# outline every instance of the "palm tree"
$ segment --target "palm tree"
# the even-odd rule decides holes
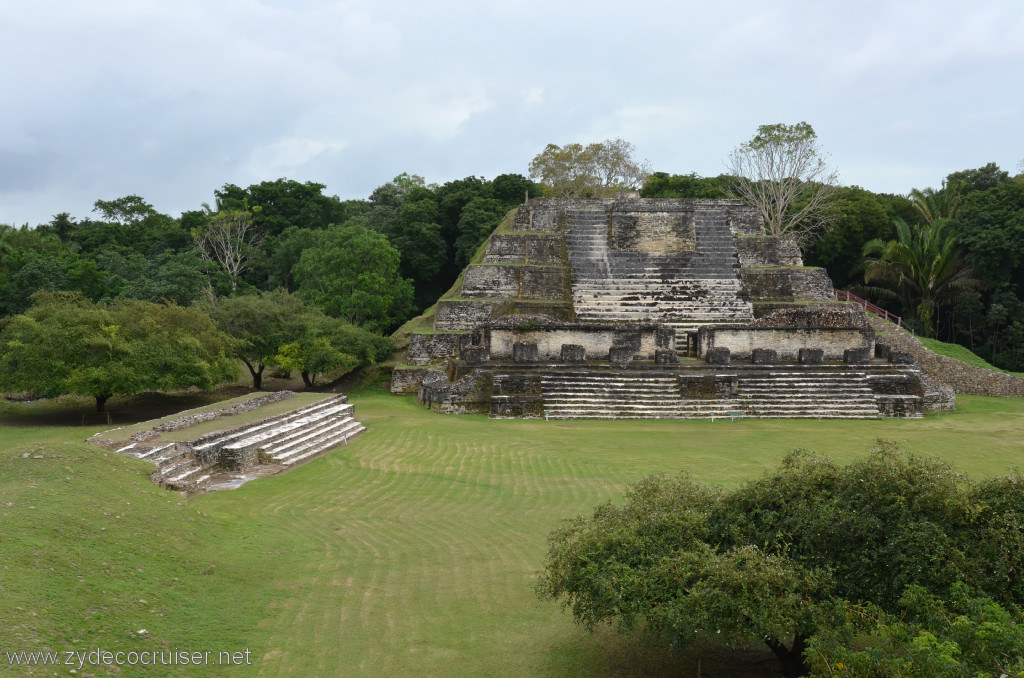
[[[937,219],[923,226],[911,226],[897,217],[894,222],[898,239],[886,242],[876,239],[864,244],[865,283],[876,282],[879,286],[866,288],[870,292],[901,301],[905,312],[919,320],[927,337],[935,333],[938,306],[956,301],[960,294],[968,290],[981,288],[982,283],[964,262],[958,238],[946,219]]]
[[[970,190],[970,185],[962,181],[953,181],[948,183],[944,180],[942,188],[938,191],[930,187],[923,189],[913,189],[908,196],[914,206],[927,224],[932,224],[936,221],[943,219],[953,219],[963,204],[963,199]]]

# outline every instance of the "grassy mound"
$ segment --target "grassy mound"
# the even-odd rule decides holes
[[[933,339],[918,337],[922,344],[934,353],[956,359],[968,364],[998,372],[1002,372],[1024,377],[1024,373],[1014,372],[1009,372],[992,365],[962,345],[943,342]]]

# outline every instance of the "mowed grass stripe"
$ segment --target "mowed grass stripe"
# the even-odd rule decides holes
[[[961,414],[917,421],[494,421],[481,417],[446,417],[429,412],[410,400],[369,392],[353,397],[358,418],[371,428],[362,436],[299,468],[228,491],[198,496],[186,502],[149,484],[146,464],[64,441],[80,440],[89,428],[18,430],[21,448],[0,440],[0,530],[5,538],[0,557],[0,628],[16,630],[15,640],[63,648],[74,639],[129,646],[252,647],[257,661],[254,667],[210,668],[208,675],[297,675],[570,676],[589,678],[690,675],[697,664],[602,631],[594,637],[577,628],[557,604],[535,599],[530,583],[544,556],[547,535],[564,518],[591,511],[600,502],[619,499],[626,485],[649,473],[689,469],[698,480],[730,487],[764,472],[795,447],[818,449],[844,462],[867,453],[877,437],[902,440],[908,450],[941,455],[959,469],[981,478],[1024,465],[1024,402],[962,397]],[[47,458],[20,460],[25,444]],[[149,639],[129,639],[130,629],[149,628]]]

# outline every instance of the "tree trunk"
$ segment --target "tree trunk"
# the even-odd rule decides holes
[[[96,396],[96,412],[101,413],[105,412],[105,404],[111,395],[107,394],[102,396]]]
[[[253,386],[254,390],[260,390],[262,383],[262,374],[266,366],[260,362],[257,369],[247,360],[242,360],[250,372],[253,382]]]
[[[781,642],[771,639],[765,641],[777,658],[785,678],[799,678],[808,674],[809,670],[803,659],[803,654],[806,648],[806,637],[799,634],[794,639],[792,647],[787,649]]]
[[[308,390],[313,388],[313,383],[310,377],[309,372],[305,371],[301,371],[301,376],[304,383]]]

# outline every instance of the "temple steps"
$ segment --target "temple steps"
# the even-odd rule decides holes
[[[154,462],[157,467],[152,477],[165,488],[178,491],[195,491],[223,466],[225,458],[236,460],[249,459],[256,463],[273,463],[289,466],[300,464],[350,440],[367,429],[354,418],[354,405],[348,404],[346,396],[335,396],[297,410],[225,431],[209,434],[189,443],[173,443],[151,448],[123,449],[128,453]]]
[[[686,398],[677,373],[649,374],[596,370],[566,370],[550,372],[540,376],[546,417],[558,419],[579,418],[709,418],[732,417],[785,418],[878,418],[880,409],[864,371],[827,371],[813,370],[805,372],[798,370],[765,372],[737,378],[734,392],[729,395],[704,398]]]

